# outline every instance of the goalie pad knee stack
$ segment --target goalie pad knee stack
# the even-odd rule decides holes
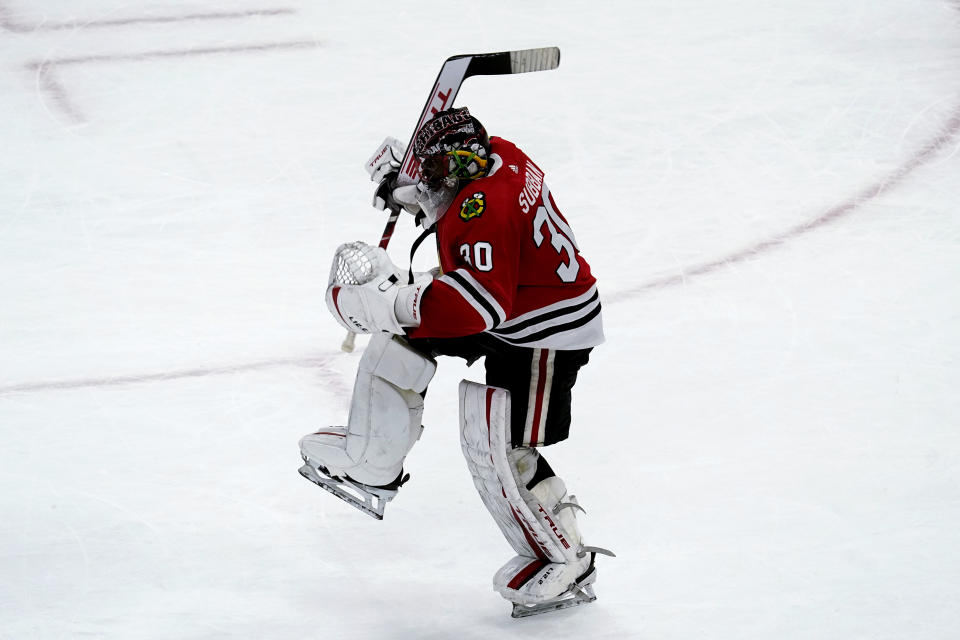
[[[301,454],[309,464],[331,476],[351,479],[369,486],[388,485],[399,478],[405,458],[422,433],[423,393],[435,373],[436,363],[408,345],[403,339],[384,334],[374,334],[361,358],[353,392],[347,426],[324,428],[300,440]]]

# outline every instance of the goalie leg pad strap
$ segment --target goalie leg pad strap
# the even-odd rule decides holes
[[[344,477],[372,486],[387,485],[399,477],[406,456],[422,433],[423,394],[436,370],[436,362],[409,346],[403,339],[383,334],[375,334],[371,338],[359,364],[347,426],[325,428],[300,440],[301,452],[311,465],[324,467],[331,476]]]
[[[579,534],[575,529],[567,531],[556,514],[543,504],[542,499],[526,488],[520,476],[526,474],[523,462],[529,458],[521,449],[512,450],[510,438],[510,393],[504,389],[479,384],[464,380],[460,385],[461,445],[476,487],[485,505],[493,516],[504,535],[519,555],[551,562],[579,562]]]

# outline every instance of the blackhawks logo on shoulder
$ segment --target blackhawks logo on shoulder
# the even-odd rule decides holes
[[[482,215],[486,207],[485,196],[484,192],[477,192],[465,199],[462,204],[459,215],[462,220],[467,221]]]

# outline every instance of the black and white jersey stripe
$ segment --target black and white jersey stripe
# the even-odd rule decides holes
[[[520,346],[534,346],[558,349],[588,348],[603,342],[603,335],[600,298],[595,285],[579,296],[537,309],[501,323],[490,331],[491,334],[508,343]]]
[[[439,280],[452,287],[478,312],[485,322],[485,330],[490,330],[502,324],[507,314],[494,297],[465,269],[460,268],[443,274]]]

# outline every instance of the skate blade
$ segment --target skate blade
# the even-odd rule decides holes
[[[299,470],[300,475],[352,506],[378,520],[382,520],[386,503],[391,499],[369,493],[349,482],[320,475],[309,463],[305,463]]]
[[[529,604],[513,603],[512,618],[522,618],[556,611],[594,602],[597,599],[590,584],[582,586],[574,586],[572,597],[548,603],[536,604]]]

